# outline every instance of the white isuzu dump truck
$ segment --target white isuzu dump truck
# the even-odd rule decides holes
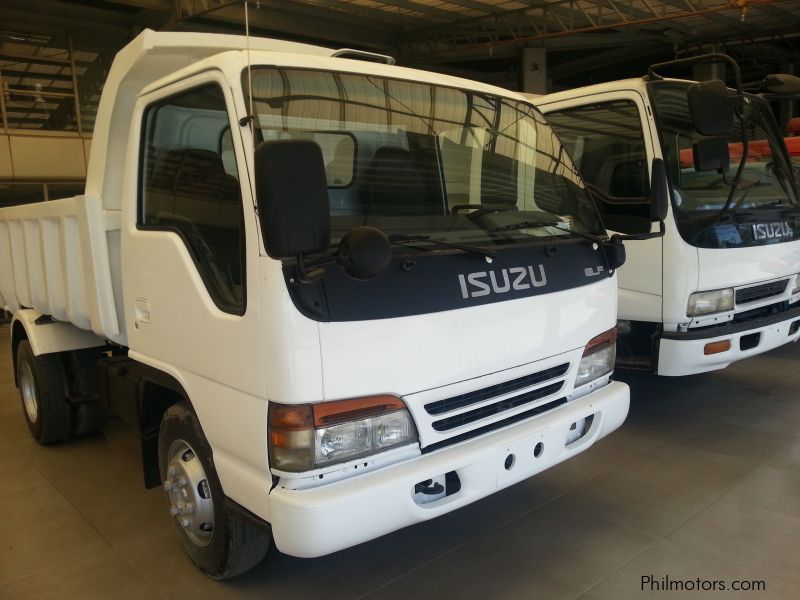
[[[109,414],[124,419],[140,432],[145,485],[164,487],[172,522],[196,566],[215,578],[231,577],[260,562],[272,538],[280,551],[303,558],[324,555],[455,510],[580,453],[621,425],[629,408],[629,388],[610,379],[614,363],[617,298],[616,268],[624,262],[624,245],[608,238],[579,174],[541,113],[519,95],[483,84],[395,66],[387,56],[235,36],[145,31],[117,55],[102,93],[84,196],[0,210],[0,305],[13,312],[12,341],[16,377],[29,430],[43,444],[99,429]]]
[[[626,241],[627,261],[619,273],[618,365],[651,370],[661,375],[684,375],[724,368],[731,363],[799,339],[800,334],[800,206],[787,150],[768,103],[757,96],[727,89],[720,80],[702,83],[664,78],[657,71],[714,59],[730,63],[738,75],[737,64],[722,54],[653,65],[647,77],[605,83],[537,97],[536,102],[567,147],[586,182],[609,230],[632,234],[652,229],[650,190],[668,184],[671,200],[664,238]],[[800,80],[779,76],[765,81],[778,91],[795,86]]]

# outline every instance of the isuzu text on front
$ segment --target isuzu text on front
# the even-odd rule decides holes
[[[662,375],[683,375],[723,368],[732,362],[770,350],[800,338],[800,206],[786,146],[767,102],[757,96],[727,89],[721,81],[698,82],[662,78],[656,71],[715,59],[729,63],[738,74],[738,65],[725,55],[710,55],[652,66],[649,77],[605,83],[538,97],[536,101],[568,149],[586,182],[609,230],[632,234],[651,231],[649,191],[668,184],[672,204],[664,238],[626,241],[628,260],[619,275],[618,365],[651,370]],[[799,79],[774,75],[765,81],[775,89],[797,87]]]
[[[624,260],[624,245],[609,238],[570,159],[540,112],[517,94],[474,82],[394,66],[387,56],[233,36],[145,31],[117,55],[102,94],[84,196],[0,210],[0,304],[14,312],[12,335],[16,378],[30,432],[43,444],[99,429],[109,413],[134,425],[139,430],[146,486],[164,486],[172,521],[192,561],[213,578],[231,577],[260,562],[272,538],[281,551],[300,557],[320,556],[452,511],[574,456],[621,425],[629,409],[628,387],[610,379],[614,363],[617,285],[614,273]]]

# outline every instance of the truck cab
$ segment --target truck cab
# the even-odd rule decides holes
[[[625,260],[621,245],[609,240],[583,181],[543,115],[520,95],[471,81],[397,67],[384,57],[260,39],[145,31],[116,57],[100,101],[85,196],[0,210],[0,301],[15,314],[12,341],[25,418],[36,440],[50,444],[99,427],[81,414],[116,415],[140,431],[146,486],[163,486],[170,518],[192,561],[213,578],[231,577],[259,563],[271,539],[282,552],[301,557],[321,556],[452,511],[579,454],[621,425],[628,413],[629,387],[613,380],[618,266]]]
[[[674,376],[711,371],[798,339],[800,332],[800,207],[786,146],[767,102],[755,95],[743,94],[732,129],[721,136],[702,135],[694,125],[688,98],[693,81],[648,77],[605,83],[547,95],[536,100],[583,174],[609,230],[628,234],[652,230],[648,194],[655,186],[668,185],[671,200],[663,238],[625,241],[628,261],[619,274],[619,365]],[[709,139],[725,160],[704,165],[700,154]],[[736,174],[743,155],[743,130],[746,136],[747,158]],[[654,170],[661,164],[665,168],[666,182]]]

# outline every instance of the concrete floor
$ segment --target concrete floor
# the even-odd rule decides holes
[[[632,411],[624,427],[583,454],[543,474],[447,516],[317,560],[289,558],[272,549],[260,567],[228,583],[211,582],[192,567],[171,528],[161,491],[142,488],[136,437],[128,427],[112,421],[104,433],[59,447],[41,447],[29,437],[12,377],[8,347],[8,327],[0,333],[0,599],[41,598],[312,598],[518,598],[608,600],[649,597],[800,599],[800,346],[790,346],[714,374],[675,379],[622,375],[632,388]],[[697,580],[765,580],[763,592],[642,593],[641,577]]]

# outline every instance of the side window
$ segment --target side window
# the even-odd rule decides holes
[[[631,221],[618,228],[623,231],[635,229],[649,230],[649,205],[647,198],[648,163],[638,107],[629,99],[589,105],[548,113],[547,118],[558,133],[590,187],[599,209],[611,229],[613,217],[648,219],[639,223]]]
[[[144,117],[138,224],[140,228],[174,231],[183,239],[212,298],[220,309],[237,314],[244,313],[244,224],[240,188],[224,96],[219,86],[210,84],[169,98],[148,107]]]

